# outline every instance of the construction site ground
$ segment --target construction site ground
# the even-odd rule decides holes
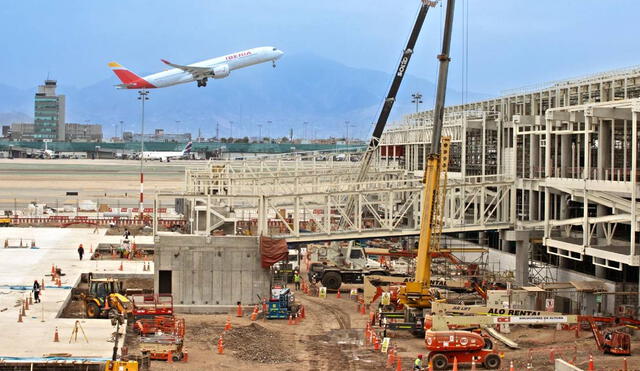
[[[297,325],[289,325],[287,320],[267,320],[260,318],[252,323],[247,312],[243,318],[235,317],[235,312],[227,314],[203,315],[184,314],[186,325],[185,345],[189,355],[188,363],[152,362],[152,369],[165,370],[213,370],[217,369],[248,370],[385,370],[387,358],[385,354],[374,352],[372,346],[363,342],[365,324],[370,315],[356,312],[356,303],[345,294],[339,299],[332,293],[325,299],[310,297],[300,292],[296,299],[306,307],[306,319]],[[501,370],[509,370],[509,362],[514,361],[514,370],[525,370],[531,353],[533,370],[555,370],[551,359],[552,355],[570,361],[575,360],[577,366],[586,370],[589,362],[589,354],[593,355],[597,370],[622,370],[623,358],[603,354],[597,350],[591,332],[581,331],[579,340],[575,338],[575,331],[557,331],[552,327],[539,328],[513,327],[509,337],[520,344],[520,349],[512,350],[494,340],[500,352],[504,353]],[[391,346],[397,346],[404,370],[409,370],[417,354],[425,354],[424,341],[404,332],[389,332],[392,338]],[[636,355],[627,359],[629,370],[640,370],[640,339],[637,335],[632,339]],[[225,345],[224,355],[217,354],[217,342],[222,333]],[[226,335],[223,330],[225,323],[230,316],[233,328]],[[470,365],[461,365],[460,369],[470,369]]]
[[[14,357],[32,359],[39,359],[43,356],[57,354],[88,359],[105,359],[111,356],[113,344],[109,340],[115,330],[108,319],[63,318],[59,317],[65,304],[71,297],[71,291],[80,281],[81,274],[89,272],[116,276],[121,275],[152,276],[153,267],[150,272],[143,271],[143,261],[100,261],[90,260],[90,250],[110,237],[104,237],[105,229],[67,228],[0,228],[0,243],[8,240],[13,244],[21,239],[26,247],[0,248],[0,330],[6,336],[0,353],[0,357]],[[31,295],[34,279],[46,284],[41,296],[41,303],[35,303],[27,310],[22,322],[18,322],[20,301],[27,298]],[[88,343],[79,332],[77,341],[68,341],[77,319],[87,337]],[[51,279],[51,270],[53,264],[62,270],[60,288]],[[79,260],[77,249],[81,242],[85,249],[84,260]],[[53,342],[56,327],[58,330],[60,342]],[[34,248],[30,248],[31,240],[35,244]],[[123,270],[118,269],[123,262]]]

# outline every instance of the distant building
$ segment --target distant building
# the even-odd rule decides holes
[[[155,129],[153,134],[144,134],[144,142],[187,142],[192,140],[192,136],[191,133],[174,133],[176,134],[165,133],[164,129]],[[135,133],[125,132],[123,135],[123,139],[135,142],[139,142],[141,137],[140,133]],[[128,139],[128,134],[130,135],[130,139]]]
[[[101,142],[103,138],[102,127],[101,125],[93,124],[88,124],[67,123],[65,126],[65,141],[73,141],[96,142]]]
[[[10,129],[10,138],[13,140],[18,140],[29,141],[34,139],[35,129],[35,125],[32,123],[12,123]]]
[[[54,80],[45,80],[44,85],[40,85],[35,95],[34,129],[33,138],[39,142],[46,139],[61,141],[65,140],[65,95],[56,95],[56,90],[57,82]]]
[[[3,125],[2,128],[2,137],[4,138],[8,138],[10,135],[11,129],[10,125]]]

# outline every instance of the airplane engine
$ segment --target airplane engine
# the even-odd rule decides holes
[[[212,70],[213,74],[213,78],[218,79],[227,77],[230,73],[229,66],[226,64],[222,64],[224,65],[219,65],[214,67]]]

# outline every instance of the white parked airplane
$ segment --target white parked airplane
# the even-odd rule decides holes
[[[183,151],[179,152],[161,151],[144,151],[142,157],[146,160],[159,160],[162,162],[168,162],[172,159],[178,159],[188,157],[191,152],[192,148],[192,142],[188,142],[185,147]]]
[[[275,68],[275,61],[285,53],[275,47],[259,47],[187,65],[182,65],[174,64],[163,59],[162,62],[174,68],[168,70],[143,77],[140,77],[122,66],[116,62],[111,62],[108,64],[116,75],[123,82],[115,87],[123,89],[140,89],[161,88],[179,84],[197,81],[197,87],[206,87],[208,78],[218,79],[227,77],[231,71],[257,64],[271,61]]]

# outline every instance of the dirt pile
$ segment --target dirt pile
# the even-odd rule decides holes
[[[263,363],[282,363],[295,362],[296,358],[283,343],[279,334],[269,330],[257,324],[253,323],[248,326],[242,327],[235,327],[224,334],[224,342],[227,349],[232,350],[235,357],[242,360]]]

